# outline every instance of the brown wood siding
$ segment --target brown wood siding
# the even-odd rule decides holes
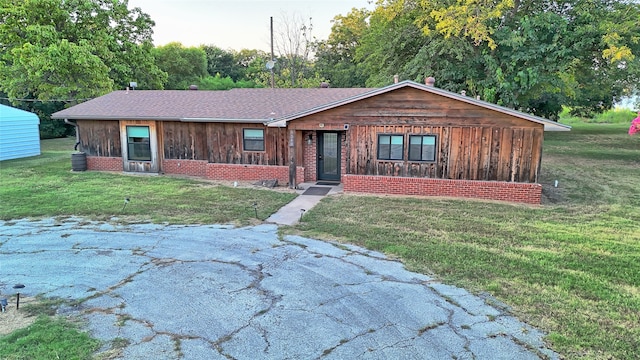
[[[230,124],[212,123],[207,126],[208,133],[212,135],[209,138],[209,162],[216,163],[241,164],[262,165],[277,165],[282,166],[287,165],[288,151],[288,142],[286,129],[282,128],[267,128],[262,125],[250,124]],[[260,152],[243,150],[243,128],[260,128],[264,130],[265,151]]]
[[[205,123],[163,122],[162,128],[163,132],[163,151],[165,159],[198,160],[206,160],[208,155],[207,148],[207,131]]]
[[[352,126],[348,132],[346,144],[359,144],[349,148],[347,152],[346,167],[347,174],[420,177],[449,179],[492,180],[522,182],[536,182],[540,158],[540,148],[543,129],[527,128],[519,128],[497,129],[477,127],[471,128],[453,128],[424,126],[390,127]],[[408,161],[408,135],[404,139],[404,160],[399,161],[377,160],[377,134],[411,134],[436,135],[438,147],[435,162],[426,162]]]
[[[89,156],[112,157],[122,157],[122,150],[120,137],[119,122],[115,121],[77,120],[80,142],[80,149]]]
[[[289,127],[297,130],[342,131],[348,123],[349,128],[346,132],[346,173],[356,175],[374,175],[479,180],[489,180],[523,182],[536,182],[539,171],[542,147],[543,125],[459,101],[411,88],[405,88],[372,98],[360,101],[290,122]],[[408,134],[437,135],[437,153],[435,162],[422,162],[408,161]],[[377,140],[379,134],[404,134],[404,161],[377,160]]]

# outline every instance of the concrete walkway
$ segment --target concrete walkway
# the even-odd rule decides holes
[[[283,207],[278,211],[270,216],[265,222],[281,225],[293,225],[299,222],[304,213],[312,208],[321,201],[324,196],[343,192],[342,184],[336,185],[317,185],[316,182],[314,182],[299,184],[298,197]],[[304,195],[304,192],[311,187],[324,188],[330,188],[329,192],[325,195]]]

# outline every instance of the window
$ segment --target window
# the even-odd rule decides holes
[[[244,151],[265,151],[264,140],[264,129],[243,129],[243,147]]]
[[[378,135],[378,159],[383,160],[402,160],[404,151],[404,135]]]
[[[128,155],[128,160],[147,161],[151,161],[150,136],[149,126],[127,126],[126,129],[127,133]]]
[[[436,135],[410,135],[409,140],[409,153],[408,155],[409,161],[436,161]]]

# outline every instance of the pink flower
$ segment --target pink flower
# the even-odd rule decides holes
[[[640,114],[639,112],[639,116],[632,121],[629,130],[629,135],[633,135],[639,132],[640,132]]]

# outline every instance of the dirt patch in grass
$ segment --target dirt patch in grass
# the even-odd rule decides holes
[[[22,310],[22,307],[28,305],[33,305],[37,303],[37,298],[29,297],[20,296],[20,309],[16,309],[16,297],[14,296],[8,299],[8,305],[5,312],[0,313],[0,336],[4,336],[9,334],[16,330],[27,327],[33,323],[38,317]]]

